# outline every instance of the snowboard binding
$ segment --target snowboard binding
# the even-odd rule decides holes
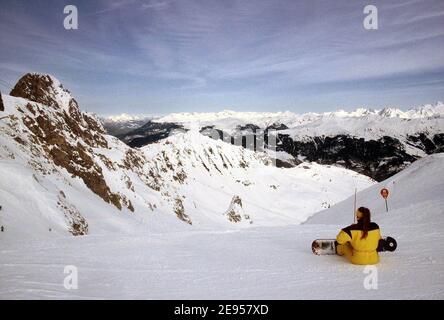
[[[382,252],[386,251],[391,252],[395,251],[397,247],[397,243],[395,239],[391,237],[388,237],[381,239],[379,242],[377,250],[378,252]]]

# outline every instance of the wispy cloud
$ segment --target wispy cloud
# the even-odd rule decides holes
[[[121,9],[130,5],[132,5],[138,1],[139,0],[118,0],[116,1],[109,1],[103,2],[104,4],[103,8],[88,14],[86,14],[91,16],[95,15],[98,15],[106,13],[110,13],[117,10],[121,10]]]
[[[444,32],[441,26],[444,15],[444,2],[439,0],[417,1],[373,1],[379,10],[380,31],[367,31],[362,27],[364,1],[355,1],[225,0],[131,0],[71,1],[79,7],[80,30],[67,31],[62,28],[62,5],[48,0],[47,6],[33,7],[20,0],[6,2],[0,14],[1,39],[0,71],[11,81],[26,69],[51,72],[74,83],[87,104],[95,104],[98,99],[91,87],[101,94],[118,95],[138,105],[138,99],[155,101],[174,111],[198,103],[202,108],[219,102],[220,106],[233,105],[237,98],[239,108],[267,103],[271,106],[283,103],[289,105],[296,99],[293,95],[315,90],[324,91],[327,83],[330,88],[337,88],[336,100],[343,101],[345,93],[352,105],[357,99],[355,83],[380,80],[389,89],[396,79],[414,76],[425,86],[422,97],[436,98],[436,83],[433,74],[444,70]],[[377,95],[379,87],[369,86],[368,93]],[[106,107],[119,108],[119,104],[111,99]],[[397,88],[393,84],[394,98],[403,101],[402,96],[395,97]],[[320,106],[321,96],[313,100],[313,104]],[[303,101],[309,102],[311,97],[307,94]],[[323,106],[327,104],[326,94]]]
[[[166,9],[170,6],[169,5],[176,1],[172,0],[165,0],[161,1],[155,0],[153,1],[151,1],[142,3],[142,9],[148,10],[150,9],[159,10]]]

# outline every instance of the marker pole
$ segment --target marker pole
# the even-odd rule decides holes
[[[354,201],[354,212],[353,210],[354,223],[356,223],[356,213],[357,207],[356,209],[357,203],[357,188],[355,188]]]

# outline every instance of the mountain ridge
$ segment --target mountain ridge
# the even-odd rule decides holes
[[[116,138],[107,134],[97,117],[81,111],[73,96],[54,78],[48,75],[28,74],[21,79],[12,93],[19,96],[3,95],[5,106],[4,117],[0,122],[0,183],[1,223],[11,235],[19,234],[24,237],[35,235],[82,235],[115,232],[141,232],[170,229],[185,230],[189,228],[234,229],[266,225],[283,225],[302,222],[315,212],[346,197],[354,187],[363,188],[374,183],[371,179],[345,169],[309,163],[289,169],[276,169],[269,154],[255,152],[206,137],[196,130],[178,133],[142,148],[132,148]],[[241,217],[249,216],[253,224],[238,223],[226,213],[235,195],[240,198],[244,212]],[[301,194],[301,201],[294,201],[294,194]],[[270,199],[275,203],[274,208],[269,208]]]
[[[232,144],[236,143],[252,150],[260,150],[263,143],[268,144],[270,136],[277,142],[276,147],[278,154],[284,156],[278,161],[281,166],[291,166],[305,159],[323,164],[338,165],[366,175],[376,180],[381,181],[400,171],[409,164],[428,154],[442,152],[444,148],[444,104],[439,102],[433,105],[426,105],[412,108],[406,111],[394,108],[386,108],[377,110],[360,108],[350,112],[340,110],[336,112],[296,114],[289,112],[266,113],[260,112],[238,112],[227,110],[215,113],[177,113],[150,120],[144,125],[117,137],[132,147],[141,147],[159,141],[177,129],[188,130],[197,127],[203,133],[214,138],[223,140]]]

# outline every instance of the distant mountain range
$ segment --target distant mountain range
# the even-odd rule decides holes
[[[395,108],[386,108],[379,110],[360,108],[350,112],[341,110],[332,112],[297,114],[290,112],[267,113],[263,112],[238,112],[227,110],[215,113],[176,113],[146,121],[142,126],[129,130],[135,124],[131,120],[125,127],[129,129],[115,135],[131,147],[142,147],[163,139],[175,131],[197,129],[202,133],[216,137],[232,137],[224,140],[231,143],[243,138],[243,146],[253,149],[257,148],[259,139],[268,141],[268,135],[273,134],[277,141],[278,166],[292,166],[306,160],[326,164],[336,164],[359,172],[381,181],[402,170],[405,166],[426,155],[444,151],[444,104],[439,102],[433,105],[426,105],[405,111]],[[109,133],[113,132],[112,125],[114,121],[106,120],[105,125]]]
[[[124,135],[128,133],[141,127],[150,120],[154,118],[154,116],[134,116],[124,113],[123,114],[114,116],[104,117],[100,117],[100,119],[109,134],[115,136],[119,136]]]

